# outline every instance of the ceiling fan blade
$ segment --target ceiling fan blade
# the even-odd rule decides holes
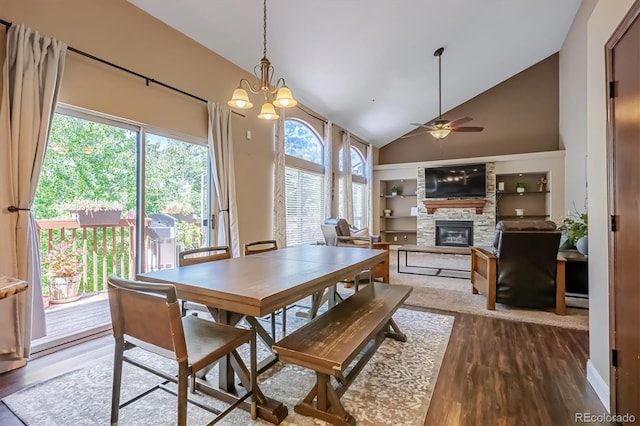
[[[473,118],[469,117],[463,117],[452,121],[448,124],[452,127],[455,127],[462,124],[466,123],[473,120]]]
[[[410,123],[410,125],[413,125],[418,127],[425,128],[432,130],[434,129],[434,126],[432,126],[427,123],[428,124],[414,123]]]
[[[485,128],[481,127],[455,127],[451,129],[452,131],[461,132],[480,132]]]
[[[415,136],[421,135],[429,133],[429,131],[424,131],[426,132],[422,132],[410,134],[405,135],[400,137],[400,139],[409,138]]]

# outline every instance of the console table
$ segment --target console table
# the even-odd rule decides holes
[[[577,297],[588,298],[588,256],[583,255],[574,249],[569,250],[560,250],[557,255],[566,259],[566,293],[571,296]]]
[[[466,276],[458,276],[444,275],[442,271],[455,271],[470,272],[470,269],[464,269],[444,268],[415,265],[410,265],[408,262],[408,252],[417,253],[453,254],[466,255],[471,255],[470,247],[435,246],[403,245],[397,249],[397,261],[398,273],[404,273],[422,275],[438,276],[454,278],[467,279],[470,277]],[[406,270],[401,270],[401,264],[400,260],[401,256],[401,252],[404,252],[404,268],[408,267],[424,269],[434,269],[436,270],[435,274],[429,274],[418,272],[410,272]]]

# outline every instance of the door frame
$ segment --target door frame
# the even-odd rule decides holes
[[[636,0],[618,26],[605,45],[605,57],[606,73],[605,84],[607,88],[606,117],[607,183],[608,190],[607,201],[609,218],[616,214],[614,203],[616,199],[614,152],[614,98],[609,95],[609,83],[613,78],[613,50],[617,44],[640,14],[640,0]],[[617,408],[616,391],[617,387],[616,372],[612,360],[612,351],[615,347],[616,314],[615,307],[615,285],[616,279],[615,268],[616,264],[615,247],[615,235],[610,228],[608,243],[609,319],[609,346],[610,408],[611,414],[617,414]]]

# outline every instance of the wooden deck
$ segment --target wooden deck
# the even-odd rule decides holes
[[[79,300],[65,304],[51,305],[45,311],[47,330],[47,336],[34,340],[32,346],[32,353],[47,352],[53,348],[57,348],[72,342],[76,342],[109,333],[111,328],[111,321],[107,293],[103,292],[97,294],[84,296]]]

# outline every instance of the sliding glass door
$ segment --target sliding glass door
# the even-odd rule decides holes
[[[177,266],[178,251],[202,246],[209,243],[211,177],[209,168],[208,149],[205,141],[180,137],[155,129],[151,131],[142,126],[60,106],[54,117],[33,209],[40,237],[44,300],[46,306],[47,336],[32,343],[35,352],[63,346],[110,330],[110,319],[106,290],[109,273],[134,280],[137,273]]]
[[[143,237],[145,252],[141,269],[145,272],[177,266],[178,252],[207,245],[209,240],[210,196],[210,178],[207,146],[174,138],[146,132],[145,136],[144,175],[144,216],[146,220]]]

